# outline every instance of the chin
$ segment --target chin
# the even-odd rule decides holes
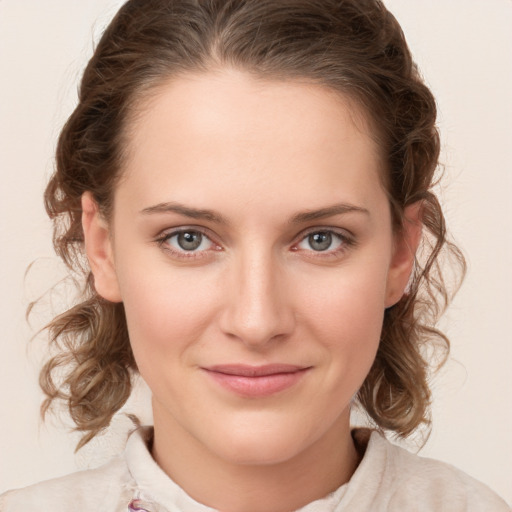
[[[269,465],[283,463],[296,457],[306,450],[315,441],[310,434],[304,427],[300,428],[297,422],[283,424],[277,421],[269,422],[262,421],[256,422],[253,417],[253,421],[242,422],[227,429],[228,438],[225,434],[226,430],[222,429],[223,435],[212,440],[216,447],[212,447],[219,457],[227,461],[240,465]]]
[[[265,438],[263,435],[263,438],[251,440],[248,439],[238,440],[232,438],[228,446],[222,447],[219,455],[225,460],[237,465],[254,466],[274,465],[286,462],[300,454],[301,448],[300,444],[291,443],[282,439],[278,440]]]

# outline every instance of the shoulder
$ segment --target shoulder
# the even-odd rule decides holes
[[[443,462],[419,456],[391,443],[376,432],[372,432],[368,447],[368,458],[373,459],[373,463],[366,466],[373,466],[374,472],[378,467],[377,474],[373,478],[378,478],[379,484],[376,490],[376,502],[388,505],[383,510],[395,511],[410,510],[412,505],[417,512],[443,511],[450,512],[479,512],[484,511],[507,512],[511,510],[501,498],[485,485],[453,466]],[[371,473],[373,468],[367,467],[367,472]]]
[[[77,472],[63,477],[49,480],[20,489],[10,491],[0,496],[0,511],[5,512],[60,512],[97,510],[100,503],[102,510],[116,510],[124,495],[129,495],[131,488],[131,478],[124,460],[120,457],[99,468]]]
[[[392,499],[398,505],[415,495],[421,498],[421,503],[425,503],[425,510],[440,510],[453,511],[457,510],[472,511],[510,511],[509,507],[490,488],[453,466],[443,462],[415,455],[401,448],[390,444],[390,459],[391,472],[396,483]],[[430,509],[426,506],[428,502]]]

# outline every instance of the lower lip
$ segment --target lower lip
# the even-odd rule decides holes
[[[276,394],[292,387],[302,379],[308,369],[304,369],[293,372],[250,377],[244,376],[227,374],[214,371],[206,370],[206,372],[210,377],[224,388],[241,396],[258,398],[270,396]]]

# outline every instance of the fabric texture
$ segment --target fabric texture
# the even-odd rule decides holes
[[[415,455],[391,443],[377,432],[364,429],[353,430],[353,435],[357,448],[364,456],[351,480],[323,499],[315,501],[301,508],[299,512],[506,512],[512,510],[506,503],[487,487],[454,467],[444,463]],[[147,445],[152,438],[152,427],[144,427],[134,432],[128,440],[124,454],[100,468],[78,472],[70,475],[33,485],[23,489],[10,491],[0,496],[0,512],[88,512],[92,511],[113,512],[214,512],[214,510],[193,500],[162,471],[152,458]]]

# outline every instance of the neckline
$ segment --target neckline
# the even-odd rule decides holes
[[[158,465],[151,456],[150,448],[153,437],[153,427],[147,426],[136,429],[130,436],[125,449],[125,457],[128,469],[135,483],[136,493],[133,497],[148,503],[148,511],[158,510],[188,512],[215,512],[215,509],[198,502],[191,497],[168,476]],[[364,428],[358,428],[351,431],[356,448],[362,459],[350,480],[331,493],[324,497],[307,504],[295,512],[337,512],[341,504],[344,508],[357,493],[357,489],[365,479],[364,475],[370,470],[374,473],[376,464],[383,466],[382,447],[385,440],[377,431]]]

